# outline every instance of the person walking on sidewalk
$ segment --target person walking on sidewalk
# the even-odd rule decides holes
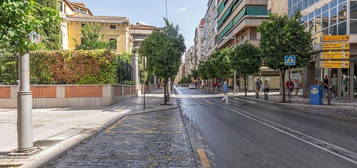
[[[264,94],[264,100],[268,100],[268,95],[270,86],[267,80],[265,80],[262,86],[262,87]]]
[[[229,90],[227,82],[225,81],[223,85],[224,98],[222,99],[224,100],[227,105],[228,103],[228,92]]]
[[[259,98],[260,91],[262,86],[262,81],[258,78],[256,81],[255,86],[256,84],[256,98]]]

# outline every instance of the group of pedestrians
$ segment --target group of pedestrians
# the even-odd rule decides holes
[[[259,97],[261,90],[264,94],[264,98],[267,99],[268,99],[268,95],[270,88],[270,86],[267,80],[263,81],[265,82],[260,81],[262,80],[258,78],[256,81],[255,85],[256,87],[256,98],[260,98]]]
[[[297,96],[299,92],[302,87],[302,85],[300,81],[296,79],[297,80],[288,80],[285,85],[286,87],[286,91],[288,96],[292,96],[294,92],[296,97]]]

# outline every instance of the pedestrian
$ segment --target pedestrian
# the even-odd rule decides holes
[[[296,97],[298,95],[299,91],[301,88],[301,84],[299,80],[298,79],[294,81],[294,85],[295,95]]]
[[[262,86],[262,81],[258,78],[256,81],[255,85],[256,87],[256,98],[259,98],[260,91]]]
[[[323,83],[324,90],[325,96],[326,98],[328,95],[329,83],[328,76],[325,76]]]
[[[332,92],[335,98],[336,96],[337,98],[337,87],[338,83],[337,85],[338,81],[337,76],[338,75],[334,74],[331,80],[332,88]]]
[[[228,104],[228,94],[229,88],[227,82],[225,81],[223,85],[223,88],[224,96],[223,100],[225,100],[225,103]]]
[[[291,94],[294,84],[291,80],[289,80],[286,82],[286,86],[287,90],[286,91],[288,96],[289,96],[290,98]]]
[[[264,99],[267,100],[268,100],[268,95],[270,87],[270,86],[267,80],[265,80],[262,86],[264,94]]]

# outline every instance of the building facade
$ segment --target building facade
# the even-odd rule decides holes
[[[302,21],[305,26],[307,31],[311,31],[314,41],[314,46],[315,50],[321,50],[321,37],[324,35],[349,35],[350,37],[349,44],[350,42],[350,67],[343,69],[332,69],[332,76],[337,77],[337,83],[338,87],[337,96],[355,98],[357,97],[357,81],[356,77],[357,71],[357,1],[355,0],[288,0],[289,17],[301,10],[302,17]],[[317,83],[317,81],[321,81],[328,74],[328,70],[320,68],[320,54],[314,57],[314,59],[309,66],[305,68],[304,75],[306,87]]]
[[[131,36],[130,40],[131,46],[130,45],[131,51],[139,49],[143,40],[150,35],[151,35],[156,28],[156,27],[148,25],[145,25],[140,23],[136,23],[136,24],[130,26],[130,36]]]
[[[217,26],[217,37],[216,35],[217,48],[219,49],[231,46],[235,46],[248,41],[257,46],[259,45],[259,40],[260,38],[257,32],[257,28],[267,17],[268,12],[267,5],[268,0],[221,0],[218,4],[217,15],[218,13]]]
[[[129,52],[130,50],[130,44],[129,37],[130,39],[129,24],[129,19],[125,17],[105,16],[94,16],[90,10],[82,3],[77,3],[71,2],[67,0],[60,0],[58,6],[59,6],[60,14],[62,20],[61,24],[62,44],[62,49],[67,50],[71,50],[75,49],[77,45],[81,44],[81,30],[84,25],[100,25],[101,33],[106,41],[111,42],[115,44],[110,48],[117,54]]]
[[[203,19],[203,54],[201,60],[204,61],[208,60],[213,51],[215,50],[216,46],[217,25],[217,4],[219,0],[209,0],[207,6],[207,10],[205,15]]]
[[[196,70],[197,70],[199,64],[203,61],[205,52],[205,48],[204,43],[205,42],[204,35],[204,19],[201,19],[199,26],[196,28],[194,40],[194,54],[193,69]]]

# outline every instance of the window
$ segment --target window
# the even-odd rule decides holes
[[[336,7],[337,5],[337,0],[333,0],[330,4],[330,8]]]
[[[357,1],[351,1],[350,12],[351,10],[351,17],[350,15],[351,19],[357,19]]]
[[[309,31],[313,31],[314,25],[314,20],[313,19],[309,21]]]
[[[61,3],[60,1],[58,4],[58,10],[62,12],[64,12],[63,5],[62,1]]]
[[[347,18],[347,4],[345,3],[346,4],[341,4],[339,7],[338,12],[339,10],[338,14],[338,18],[339,22],[342,22],[346,20]]]
[[[317,32],[321,31],[322,27],[321,22],[321,15],[317,16],[316,15],[315,22],[315,32]]]
[[[110,25],[110,29],[117,29],[116,25]]]
[[[329,25],[329,16],[328,12],[324,12],[326,13],[323,13],[322,18],[322,28],[324,29],[328,27]]]
[[[332,10],[331,8],[330,19],[330,25],[333,25],[337,23],[337,8],[333,8]]]
[[[335,25],[331,27],[330,30],[330,35],[337,35],[337,25]]]
[[[347,33],[347,22],[345,21],[346,22],[339,23],[338,28],[338,35],[346,35]]]
[[[357,34],[357,20],[351,20],[350,25],[350,33],[353,34]]]
[[[117,40],[113,38],[109,39],[109,45],[110,49],[114,50],[117,49]]]

